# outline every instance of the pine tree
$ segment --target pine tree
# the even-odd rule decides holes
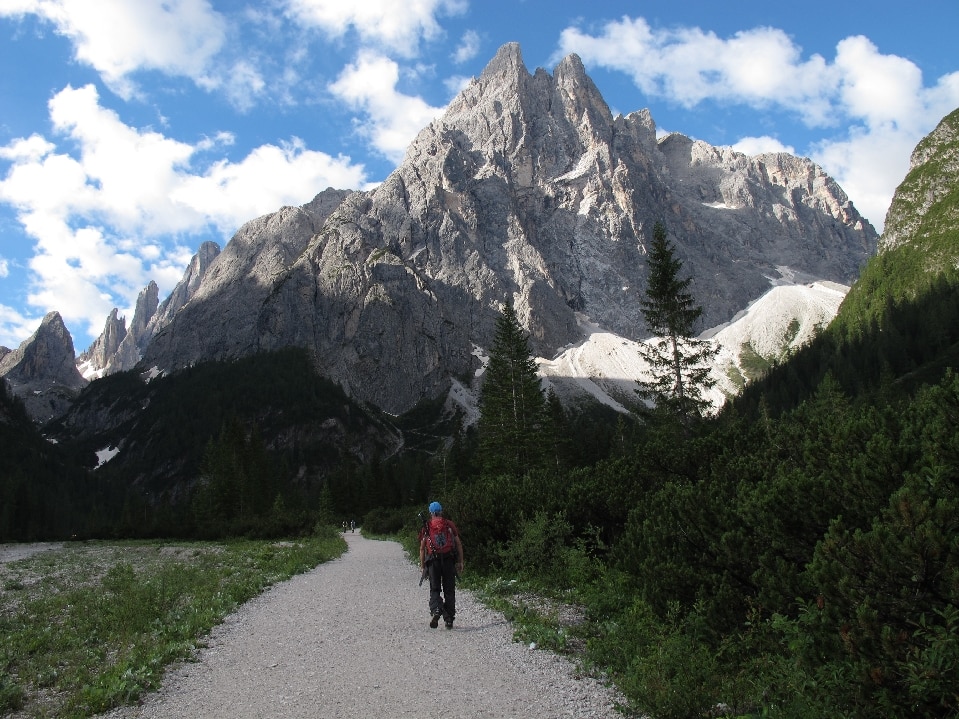
[[[645,299],[641,302],[641,309],[649,329],[655,337],[640,345],[640,354],[649,365],[651,380],[638,380],[640,397],[652,401],[657,408],[676,411],[683,417],[700,416],[710,405],[704,397],[704,390],[711,388],[716,382],[709,377],[710,362],[717,350],[708,342],[696,339],[693,335],[693,328],[704,310],[696,304],[688,290],[693,278],[679,279],[682,263],[675,255],[674,246],[668,241],[665,227],[658,221],[653,228],[653,239],[648,258],[649,272]]]
[[[522,475],[543,460],[547,442],[544,436],[545,413],[545,399],[530,351],[528,336],[519,323],[512,304],[507,303],[497,323],[496,332],[479,402],[481,416],[478,426],[481,459],[484,470],[490,474]]]

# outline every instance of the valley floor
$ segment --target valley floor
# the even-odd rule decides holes
[[[429,629],[427,585],[418,588],[419,570],[411,565],[398,543],[365,539],[358,533],[345,533],[350,550],[341,557],[276,586],[240,608],[212,633],[206,649],[200,651],[196,663],[186,663],[170,671],[159,693],[148,695],[140,706],[116,709],[100,719],[155,719],[190,716],[232,719],[275,716],[289,717],[391,719],[437,715],[488,719],[572,717],[582,719],[615,717],[618,694],[593,679],[581,677],[566,659],[513,642],[511,628],[503,617],[486,608],[466,590],[457,591],[457,615],[454,630]]]

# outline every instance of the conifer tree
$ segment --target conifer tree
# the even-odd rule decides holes
[[[540,463],[546,450],[546,440],[544,436],[545,400],[530,350],[528,336],[519,323],[512,303],[507,303],[498,321],[490,358],[486,371],[479,403],[481,416],[478,426],[481,459],[484,470],[490,474],[508,474],[519,476]]]
[[[640,354],[649,365],[651,379],[638,381],[640,397],[652,401],[657,408],[671,410],[686,418],[700,415],[709,407],[703,393],[715,384],[709,377],[710,362],[717,350],[709,343],[693,337],[693,328],[703,312],[688,291],[693,278],[679,279],[683,263],[676,257],[674,248],[668,239],[665,227],[658,221],[653,228],[653,239],[648,258],[649,272],[645,299],[641,302],[641,311],[654,338],[640,345]]]

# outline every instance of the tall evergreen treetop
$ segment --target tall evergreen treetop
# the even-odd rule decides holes
[[[717,350],[711,343],[693,338],[693,329],[703,311],[688,291],[692,278],[679,279],[683,263],[676,257],[674,248],[668,239],[665,227],[658,221],[653,228],[653,238],[648,257],[649,272],[645,299],[641,303],[641,310],[654,339],[640,344],[640,355],[648,362],[652,379],[639,382],[638,394],[660,408],[671,408],[686,416],[702,414],[709,406],[702,393],[716,383],[709,377],[710,363]]]
[[[532,467],[540,463],[546,450],[544,427],[546,416],[544,396],[529,345],[528,335],[521,326],[511,303],[507,303],[497,323],[495,335],[479,401],[481,416],[478,427],[483,468],[489,474],[510,474],[518,476],[524,474]]]

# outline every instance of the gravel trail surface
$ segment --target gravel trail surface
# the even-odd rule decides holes
[[[512,641],[512,629],[502,616],[489,610],[464,589],[457,592],[457,614],[454,629],[429,629],[428,586],[418,587],[419,569],[411,565],[398,543],[365,539],[358,533],[346,533],[349,550],[342,557],[278,585],[243,606],[212,632],[207,647],[199,652],[195,663],[185,663],[169,671],[160,692],[148,695],[139,706],[113,710],[102,719],[220,718],[229,719],[263,718],[384,719],[437,716],[454,718],[499,719],[610,718],[620,716],[615,708],[618,695],[593,679],[580,677],[568,660]]]

